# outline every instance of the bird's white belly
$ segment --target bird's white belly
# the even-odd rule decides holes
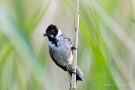
[[[66,45],[62,44],[64,45],[58,45],[58,46],[57,48],[54,44],[50,43],[49,44],[49,45],[51,49],[53,56],[53,57],[57,63],[61,65],[62,66],[69,65],[67,64],[72,64],[73,56],[71,50],[72,49],[69,49]]]

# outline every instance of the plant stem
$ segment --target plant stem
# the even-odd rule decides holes
[[[77,48],[78,46],[78,38],[79,24],[79,0],[75,0],[75,5],[76,3],[75,8],[75,19],[74,24],[75,25],[74,28],[75,26],[74,30],[75,28],[75,33],[74,46],[75,47]],[[72,68],[74,71],[76,73],[76,68],[77,64],[76,66],[77,58],[77,49],[74,49],[73,58],[73,67]],[[76,74],[73,74],[72,75],[72,89],[76,90],[74,89],[76,89]]]

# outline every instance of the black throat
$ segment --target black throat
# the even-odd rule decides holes
[[[53,45],[54,43],[57,48],[57,44],[58,40],[56,40],[55,36],[54,38],[50,37],[48,37],[49,41],[53,43]]]

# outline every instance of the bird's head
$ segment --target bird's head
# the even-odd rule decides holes
[[[62,34],[61,31],[54,25],[52,24],[48,26],[46,30],[46,33],[42,35],[49,37],[47,38],[55,38],[56,36],[60,36]]]

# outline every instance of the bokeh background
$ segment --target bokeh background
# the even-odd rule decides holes
[[[67,73],[55,65],[51,59],[48,52],[48,39],[43,36],[48,25],[53,24],[60,28],[64,35],[68,36],[74,42],[74,16],[75,0],[0,0],[0,90],[69,90],[69,82]],[[135,90],[135,26],[135,0],[80,0],[80,20],[79,29],[80,27],[79,35],[78,58],[77,64],[78,66],[84,74],[86,79],[84,82],[77,82],[77,90]]]

